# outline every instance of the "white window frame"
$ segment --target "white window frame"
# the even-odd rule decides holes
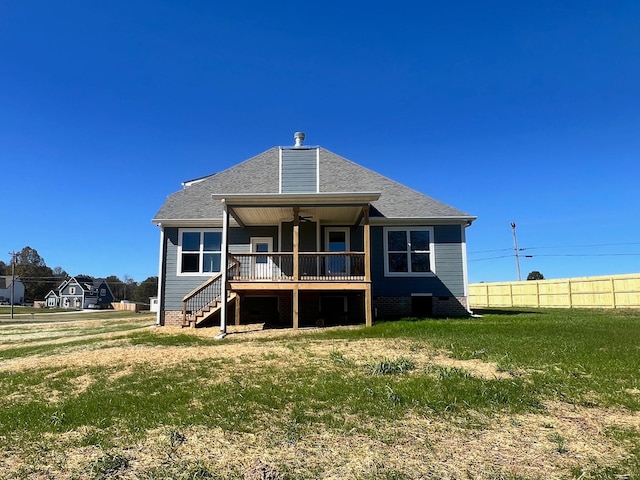
[[[431,277],[435,276],[435,254],[434,231],[434,227],[416,226],[396,226],[392,227],[383,227],[384,263],[384,275],[388,277]],[[388,231],[404,231],[408,236],[410,231],[425,231],[429,232],[429,263],[431,270],[428,272],[411,272],[411,260],[410,256],[411,252],[410,242],[410,238],[407,238],[407,260],[408,272],[395,272],[389,271]]]
[[[204,245],[203,241],[204,237],[203,233],[213,232],[222,233],[222,228],[180,228],[178,231],[177,266],[177,276],[213,276],[218,274],[220,272],[203,272],[203,259],[205,253],[218,253],[214,251],[204,251]],[[183,256],[182,246],[183,232],[196,232],[200,233],[200,242],[198,254],[199,256],[198,262],[199,266],[198,272],[182,272],[182,254]],[[222,242],[221,245],[221,249],[220,253],[221,257],[221,266],[222,264]],[[185,253],[197,253],[194,251],[188,251]]]
[[[76,291],[76,287],[74,286],[70,286],[69,289],[69,294],[71,295],[75,295]]]
[[[350,241],[350,237],[351,229],[348,227],[339,227],[327,226],[325,229],[325,239],[324,250],[330,253],[329,244],[330,233],[334,233],[337,232],[345,234],[345,252],[351,252]],[[325,257],[325,263],[327,270],[327,275],[336,276],[346,276],[350,275],[351,268],[350,267],[350,258],[347,254],[344,259],[344,272],[337,272],[329,273],[329,266],[331,263],[331,256]]]
[[[251,274],[253,278],[265,279],[269,279],[273,278],[274,267],[273,262],[273,237],[250,237],[250,251],[253,253],[264,253],[265,262],[259,262],[257,256],[251,256]],[[268,252],[257,252],[257,244],[267,244]]]

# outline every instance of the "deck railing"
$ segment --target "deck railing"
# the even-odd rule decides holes
[[[299,280],[304,281],[362,281],[365,277],[364,267],[365,263],[365,254],[361,252],[300,252],[298,256],[298,264]],[[294,258],[293,253],[270,253],[235,253],[234,257],[238,262],[229,279],[235,281],[295,281],[293,264]]]
[[[214,308],[222,297],[222,273],[218,273],[183,297],[183,326],[189,325],[190,322],[196,322],[197,314],[208,308]],[[228,276],[231,276],[238,266],[237,259],[232,255],[228,255]]]

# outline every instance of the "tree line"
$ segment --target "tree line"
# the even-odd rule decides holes
[[[25,286],[25,302],[31,302],[43,300],[50,291],[55,289],[70,276],[65,270],[58,266],[53,268],[47,266],[45,261],[34,248],[27,246],[13,255],[14,266],[11,259],[6,263],[0,260],[0,276],[9,276],[13,274],[22,281]],[[122,280],[117,275],[109,275],[105,280],[113,292],[116,301],[127,300],[145,303],[149,303],[149,297],[157,296],[158,276],[149,277],[141,282],[137,282],[126,274]],[[79,274],[73,276],[81,276],[95,278],[91,275]]]

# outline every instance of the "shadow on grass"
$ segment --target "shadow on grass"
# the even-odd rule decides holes
[[[543,313],[539,310],[524,310],[516,308],[504,308],[500,309],[494,308],[472,308],[474,315],[501,315],[510,316],[528,314],[526,315],[535,314],[540,314]]]

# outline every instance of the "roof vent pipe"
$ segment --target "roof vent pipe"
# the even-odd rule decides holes
[[[295,147],[301,147],[305,138],[305,134],[302,132],[295,132],[294,135],[295,143]]]

